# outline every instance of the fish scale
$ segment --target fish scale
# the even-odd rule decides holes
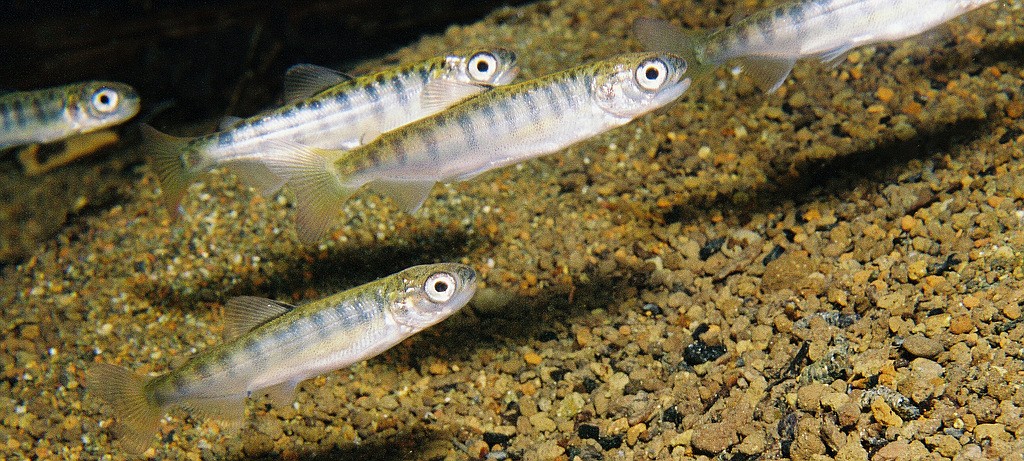
[[[630,53],[595,62],[522,83],[497,88],[437,114],[384,134],[373,142],[348,152],[321,150],[293,144],[278,144],[278,154],[266,164],[275,174],[289,179],[288,185],[295,191],[299,235],[305,241],[313,241],[320,237],[333,220],[343,201],[364,185],[392,198],[404,209],[411,212],[419,208],[436,182],[468,179],[486,171],[550,153],[623,124],[675,100],[690,86],[686,61],[669,53]],[[647,90],[641,87],[641,71],[652,71],[658,83]]]
[[[231,123],[221,131],[193,138],[183,138],[166,135],[148,126],[143,126],[143,132],[154,155],[154,165],[167,204],[175,210],[187,187],[201,175],[220,166],[229,167],[244,181],[260,189],[264,193],[272,193],[280,187],[281,181],[261,166],[266,159],[274,156],[273,142],[284,141],[325,149],[350,149],[366,143],[383,133],[443,110],[492,87],[510,83],[518,71],[514,53],[499,48],[478,51],[471,54],[443,56],[346,80],[340,73],[310,65],[295,66],[286,81],[285,95],[297,98],[279,108]],[[475,71],[471,67],[481,62],[487,62],[486,71]]]
[[[2,124],[0,131],[0,149],[13,146],[54,142],[74,135],[87,133],[119,124],[135,115],[139,109],[139,98],[135,90],[125,84],[114,82],[90,81],[32,91],[14,92],[0,95],[0,117]]]
[[[769,92],[775,91],[784,81],[799,58],[815,57],[827,62],[835,61],[857,46],[898,40],[919,34],[996,0],[803,0],[789,2],[759,11],[731,25],[706,34],[684,31],[666,21],[649,19],[638,20],[634,29],[639,40],[652,50],[673,52],[689,58],[703,71],[736,60],[758,84]]]
[[[147,380],[123,368],[107,364],[97,364],[87,371],[87,389],[113,406],[116,416],[125,427],[128,435],[123,440],[128,450],[141,451],[151,443],[162,415],[168,406],[180,405],[197,412],[236,421],[244,415],[244,399],[265,391],[278,406],[293,402],[296,387],[300,381],[374,357],[416,333],[437,323],[460,309],[472,298],[476,288],[476,272],[468,266],[451,262],[414,267],[341,293],[296,307],[265,299],[252,297],[234,298],[225,307],[225,342],[199,352],[181,366],[163,375]]]

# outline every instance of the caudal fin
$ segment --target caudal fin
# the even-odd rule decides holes
[[[286,179],[286,186],[292,190],[297,211],[296,226],[301,241],[305,243],[313,243],[320,239],[335,221],[343,204],[358,188],[347,185],[336,175],[332,166],[332,160],[343,154],[339,152],[314,148],[278,140],[267,147],[272,153],[265,162],[268,168],[275,174]]]
[[[151,445],[164,410],[154,403],[145,391],[146,379],[124,368],[109,364],[100,363],[89,368],[86,373],[86,391],[100,398],[113,407],[116,420],[123,432],[120,441],[125,448],[135,453],[141,453]]]
[[[176,215],[180,212],[179,208],[181,200],[188,188],[197,178],[198,172],[188,166],[187,152],[191,138],[177,137],[163,133],[148,125],[142,124],[140,128],[145,141],[145,146],[153,155],[153,168],[159,180],[165,203],[171,212]]]

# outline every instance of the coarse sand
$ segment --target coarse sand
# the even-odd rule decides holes
[[[252,400],[244,427],[231,432],[213,421],[172,409],[145,456],[160,459],[584,459],[1021,459],[1024,452],[1024,280],[1024,47],[1024,19],[1018,2],[1000,1],[917,39],[857,49],[836,67],[802,61],[778,92],[764,96],[748,80],[723,68],[670,107],[551,156],[492,172],[467,182],[437,186],[423,209],[409,217],[388,200],[364,191],[345,206],[343,223],[319,247],[299,244],[288,194],[264,199],[225,173],[214,173],[191,189],[179,220],[163,209],[157,183],[135,144],[39,180],[4,173],[3,258],[20,262],[3,271],[0,355],[0,456],[9,459],[127,459],[117,448],[118,420],[84,388],[84,370],[95,361],[121,364],[143,374],[165,372],[190,354],[220,341],[223,304],[232,295],[256,295],[293,302],[315,299],[419,263],[454,260],[472,265],[482,275],[478,298],[462,312],[370,361],[304,382],[292,408]],[[526,79],[638,47],[628,31],[637,17],[669,17],[689,27],[721,27],[736,8],[724,1],[603,1],[565,0],[498,11],[483,21],[425,38],[387,58],[390,63],[497,44],[516,50]]]

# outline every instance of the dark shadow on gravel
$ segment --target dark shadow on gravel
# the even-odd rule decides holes
[[[230,460],[299,460],[306,461],[351,460],[369,461],[412,460],[424,459],[423,455],[431,449],[437,450],[439,444],[435,441],[451,441],[455,433],[419,425],[399,431],[382,439],[376,437],[362,441],[358,444],[352,443],[323,450],[312,450],[286,456],[281,453],[236,453],[226,458]]]
[[[186,284],[163,281],[135,287],[140,297],[147,298],[155,305],[190,310],[201,302],[222,302],[232,296],[246,295],[259,296],[290,302],[294,301],[293,294],[318,293],[314,297],[303,296],[301,303],[330,295],[386,276],[415,265],[447,261],[458,261],[469,249],[472,242],[464,231],[438,228],[407,236],[400,241],[396,239],[373,245],[353,244],[321,251],[312,245],[295,252],[262,255],[264,260],[273,260],[276,268],[273,272],[254,271],[247,274],[227,292],[215,290],[220,284],[195,281]],[[226,274],[213,272],[209,279],[215,279]],[[229,269],[217,267],[217,271]]]
[[[882,185],[898,181],[900,176],[910,172],[908,162],[915,159],[922,160],[934,158],[938,169],[942,163],[941,154],[948,153],[953,156],[964,147],[991,133],[998,122],[990,119],[964,119],[929,129],[916,126],[918,133],[906,141],[895,139],[861,141],[865,143],[881,143],[876,147],[860,151],[839,152],[836,156],[822,160],[811,159],[792,163],[775,162],[776,168],[765,172],[768,180],[764,186],[747,191],[753,198],[750,202],[739,205],[733,202],[733,194],[728,192],[719,193],[715,199],[707,200],[699,192],[687,203],[676,205],[661,215],[665,223],[691,221],[700,216],[707,216],[717,209],[724,215],[735,214],[748,215],[774,211],[782,204],[789,201],[803,203],[823,194],[835,196],[847,193],[862,185],[870,183]],[[911,179],[919,180],[921,175],[912,175]]]

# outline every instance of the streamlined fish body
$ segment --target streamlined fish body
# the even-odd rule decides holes
[[[570,145],[629,122],[637,117],[667,104],[682,95],[690,85],[686,61],[668,53],[638,53],[618,56],[518,84],[497,88],[439,114],[385,134],[372,143],[348,152],[327,152],[295,146],[281,146],[291,154],[277,156],[267,164],[276,173],[289,179],[288,186],[295,192],[299,235],[306,242],[320,237],[337,215],[342,203],[364,184],[393,199],[410,213],[419,208],[436,182],[467,179],[489,170],[555,152]]]
[[[88,133],[122,123],[137,114],[140,104],[139,96],[133,88],[123,83],[95,81],[90,81],[37,90],[0,94],[0,149],[22,145],[55,142],[75,135]]]
[[[235,421],[244,415],[244,399],[253,394],[268,394],[277,405],[292,404],[296,387],[300,381],[371,358],[412,335],[444,319],[464,306],[476,291],[476,272],[462,264],[444,263],[415,267],[329,297],[296,307],[267,299],[251,297],[232,298],[225,307],[225,342],[200,352],[171,372],[148,380],[124,368],[108,364],[97,364],[87,371],[87,391],[109,402],[128,434],[123,440],[129,449],[140,452],[151,443],[161,417],[168,406],[179,405],[196,412]]]
[[[815,57],[827,62],[836,60],[852,49],[861,45],[899,40],[919,34],[995,0],[803,0],[789,2],[757,12],[732,25],[704,35],[685,32],[665,20],[639,19],[634,28],[637,38],[650,49],[677,53],[694,61],[694,65],[716,67],[732,60],[739,60],[745,71],[762,87],[772,93],[782,84],[798,58]]]
[[[515,54],[502,48],[463,55],[444,56],[351,79],[335,71],[312,65],[298,65],[290,69],[285,80],[285,106],[247,119],[230,119],[221,131],[196,138],[180,138],[164,134],[148,126],[142,127],[154,156],[154,166],[169,207],[176,208],[188,186],[204,173],[221,166],[228,166],[243,180],[261,189],[265,193],[276,191],[281,185],[280,179],[270,174],[262,164],[266,158],[276,155],[267,142],[286,141],[323,149],[350,149],[369,142],[378,135],[440,111],[495,86],[508,84],[515,78],[517,71]]]

